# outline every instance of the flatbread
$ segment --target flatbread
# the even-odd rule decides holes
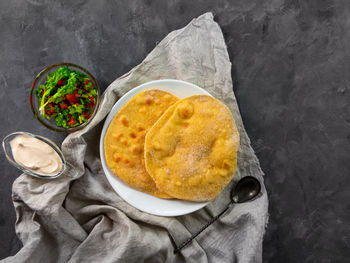
[[[160,190],[176,198],[194,201],[207,201],[216,197],[230,181],[234,175],[236,167],[237,152],[239,145],[239,134],[233,117],[228,107],[215,98],[205,95],[196,95],[181,100],[170,107],[147,133],[145,141],[145,163],[147,171],[152,177]]]
[[[159,90],[147,90],[138,94],[130,100],[127,104],[123,106],[115,116],[108,127],[104,141],[104,148],[105,156],[109,169],[119,178],[127,184],[136,189],[161,198],[172,198],[157,189],[156,185],[145,169],[144,162],[144,143],[145,135],[152,126],[165,111],[170,106],[179,100],[177,97],[167,92]]]

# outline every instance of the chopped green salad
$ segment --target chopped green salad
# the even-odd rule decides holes
[[[87,121],[91,117],[92,111],[96,103],[97,91],[88,76],[80,72],[74,70],[70,70],[67,65],[59,68],[55,71],[47,75],[47,79],[44,85],[40,85],[35,92],[39,100],[40,104],[39,110],[41,115],[49,120],[54,119],[57,125],[64,128],[69,128],[77,126]]]

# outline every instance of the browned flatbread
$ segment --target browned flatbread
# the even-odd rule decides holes
[[[153,180],[146,171],[144,164],[144,141],[145,135],[153,125],[166,110],[171,105],[178,101],[177,97],[167,92],[159,90],[147,90],[138,94],[134,97],[125,105],[119,111],[109,125],[104,141],[104,148],[105,156],[108,166],[116,176],[127,184],[136,189],[161,198],[172,198],[159,190]]]
[[[196,201],[207,201],[216,197],[235,175],[237,152],[239,145],[239,134],[233,117],[228,107],[218,100],[206,95],[196,95],[180,100],[169,108],[152,127],[146,136],[145,145],[145,163],[147,171],[155,181],[160,190],[175,198]]]

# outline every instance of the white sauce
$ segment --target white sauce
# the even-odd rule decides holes
[[[20,135],[13,139],[10,143],[13,156],[15,160],[18,164],[22,166],[26,169],[44,176],[46,175],[49,176],[57,174],[62,168],[63,163],[57,152],[48,144],[36,138],[26,135]]]

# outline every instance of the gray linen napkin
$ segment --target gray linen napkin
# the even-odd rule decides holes
[[[62,146],[66,159],[73,164],[76,170],[71,170],[55,180],[41,180],[22,174],[13,184],[13,200],[17,215],[16,231],[24,246],[16,255],[1,262],[261,262],[262,240],[267,219],[268,200],[258,160],[255,155],[243,125],[232,87],[231,66],[222,33],[211,13],[206,13],[191,22],[184,28],[171,33],[155,47],[142,63],[112,83],[104,93],[97,115],[86,128],[67,137]],[[234,116],[241,138],[237,170],[233,180],[218,197],[203,209],[188,215],[177,217],[160,217],[141,212],[128,204],[113,191],[104,175],[99,158],[99,144],[100,134],[104,119],[116,101],[127,91],[145,82],[164,78],[173,78],[192,82],[205,89],[229,106]],[[230,191],[237,180],[248,175],[257,177],[262,184],[262,195],[254,201],[234,206],[216,222],[202,233],[178,254],[174,254],[174,241],[178,246],[211,218],[223,210],[230,201]]]

